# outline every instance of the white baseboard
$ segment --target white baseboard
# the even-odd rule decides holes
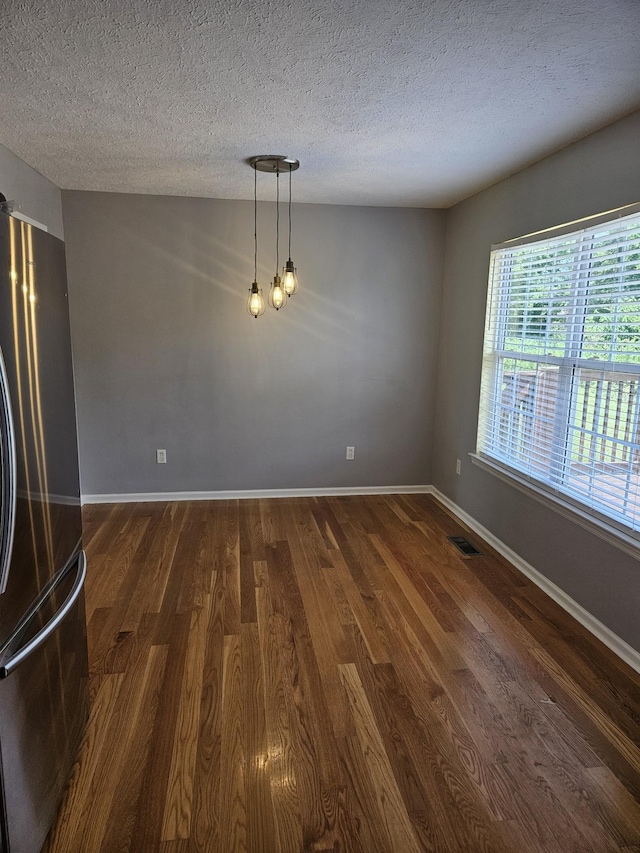
[[[623,640],[574,600],[570,596],[531,565],[477,521],[433,486],[430,491],[433,496],[512,564],[589,631],[635,671],[640,673],[640,653]]]
[[[254,499],[259,498],[280,498],[361,495],[408,494],[431,494],[434,487],[426,485],[405,485],[403,486],[343,487],[289,489],[175,492],[82,495],[82,504],[182,501]]]

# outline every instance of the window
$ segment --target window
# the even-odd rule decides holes
[[[575,225],[497,246],[491,255],[478,435],[478,455],[521,481],[528,481],[539,490],[627,532],[640,531],[640,213],[635,205],[633,211],[576,229]]]

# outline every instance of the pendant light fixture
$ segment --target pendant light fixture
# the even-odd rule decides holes
[[[276,262],[275,273],[269,294],[269,305],[277,311],[287,306],[287,296],[282,287],[282,282],[279,273],[279,183],[280,171],[278,169],[276,175]]]
[[[247,303],[247,311],[257,320],[260,315],[264,313],[264,300],[262,297],[262,290],[258,285],[258,173],[256,172],[254,176],[253,185],[253,283],[249,289],[249,300]]]
[[[254,176],[254,280],[249,290],[249,296],[247,304],[247,310],[255,318],[265,313],[265,306],[262,291],[259,287],[257,281],[257,171]]]
[[[265,312],[264,303],[262,292],[257,283],[257,171],[276,173],[276,268],[268,299],[269,305],[278,311],[287,306],[288,298],[298,291],[297,273],[291,258],[291,175],[300,165],[297,159],[281,155],[261,155],[250,158],[249,163],[255,172],[254,181],[254,242],[255,254],[254,265],[255,269],[254,280],[250,290],[248,309],[249,313],[256,318]],[[280,210],[279,185],[280,172],[289,172],[289,202],[288,206],[289,222],[289,258],[283,270],[283,277],[279,273],[279,214]]]
[[[291,176],[293,170],[289,164],[289,192],[288,215],[288,260],[283,270],[282,285],[284,290],[288,297],[294,295],[298,290],[297,271],[291,258],[291,245],[292,223],[291,211],[292,195],[292,185]]]

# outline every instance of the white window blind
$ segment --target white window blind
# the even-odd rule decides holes
[[[486,321],[478,436],[478,454],[600,518],[610,520],[626,531],[640,531],[640,212],[564,233],[504,245],[492,251]]]

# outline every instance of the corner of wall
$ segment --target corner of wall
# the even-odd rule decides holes
[[[0,145],[0,190],[8,200],[14,200],[19,206],[19,211],[30,218],[47,226],[49,232],[60,239],[64,240],[64,233],[61,191],[58,187],[4,146]]]

